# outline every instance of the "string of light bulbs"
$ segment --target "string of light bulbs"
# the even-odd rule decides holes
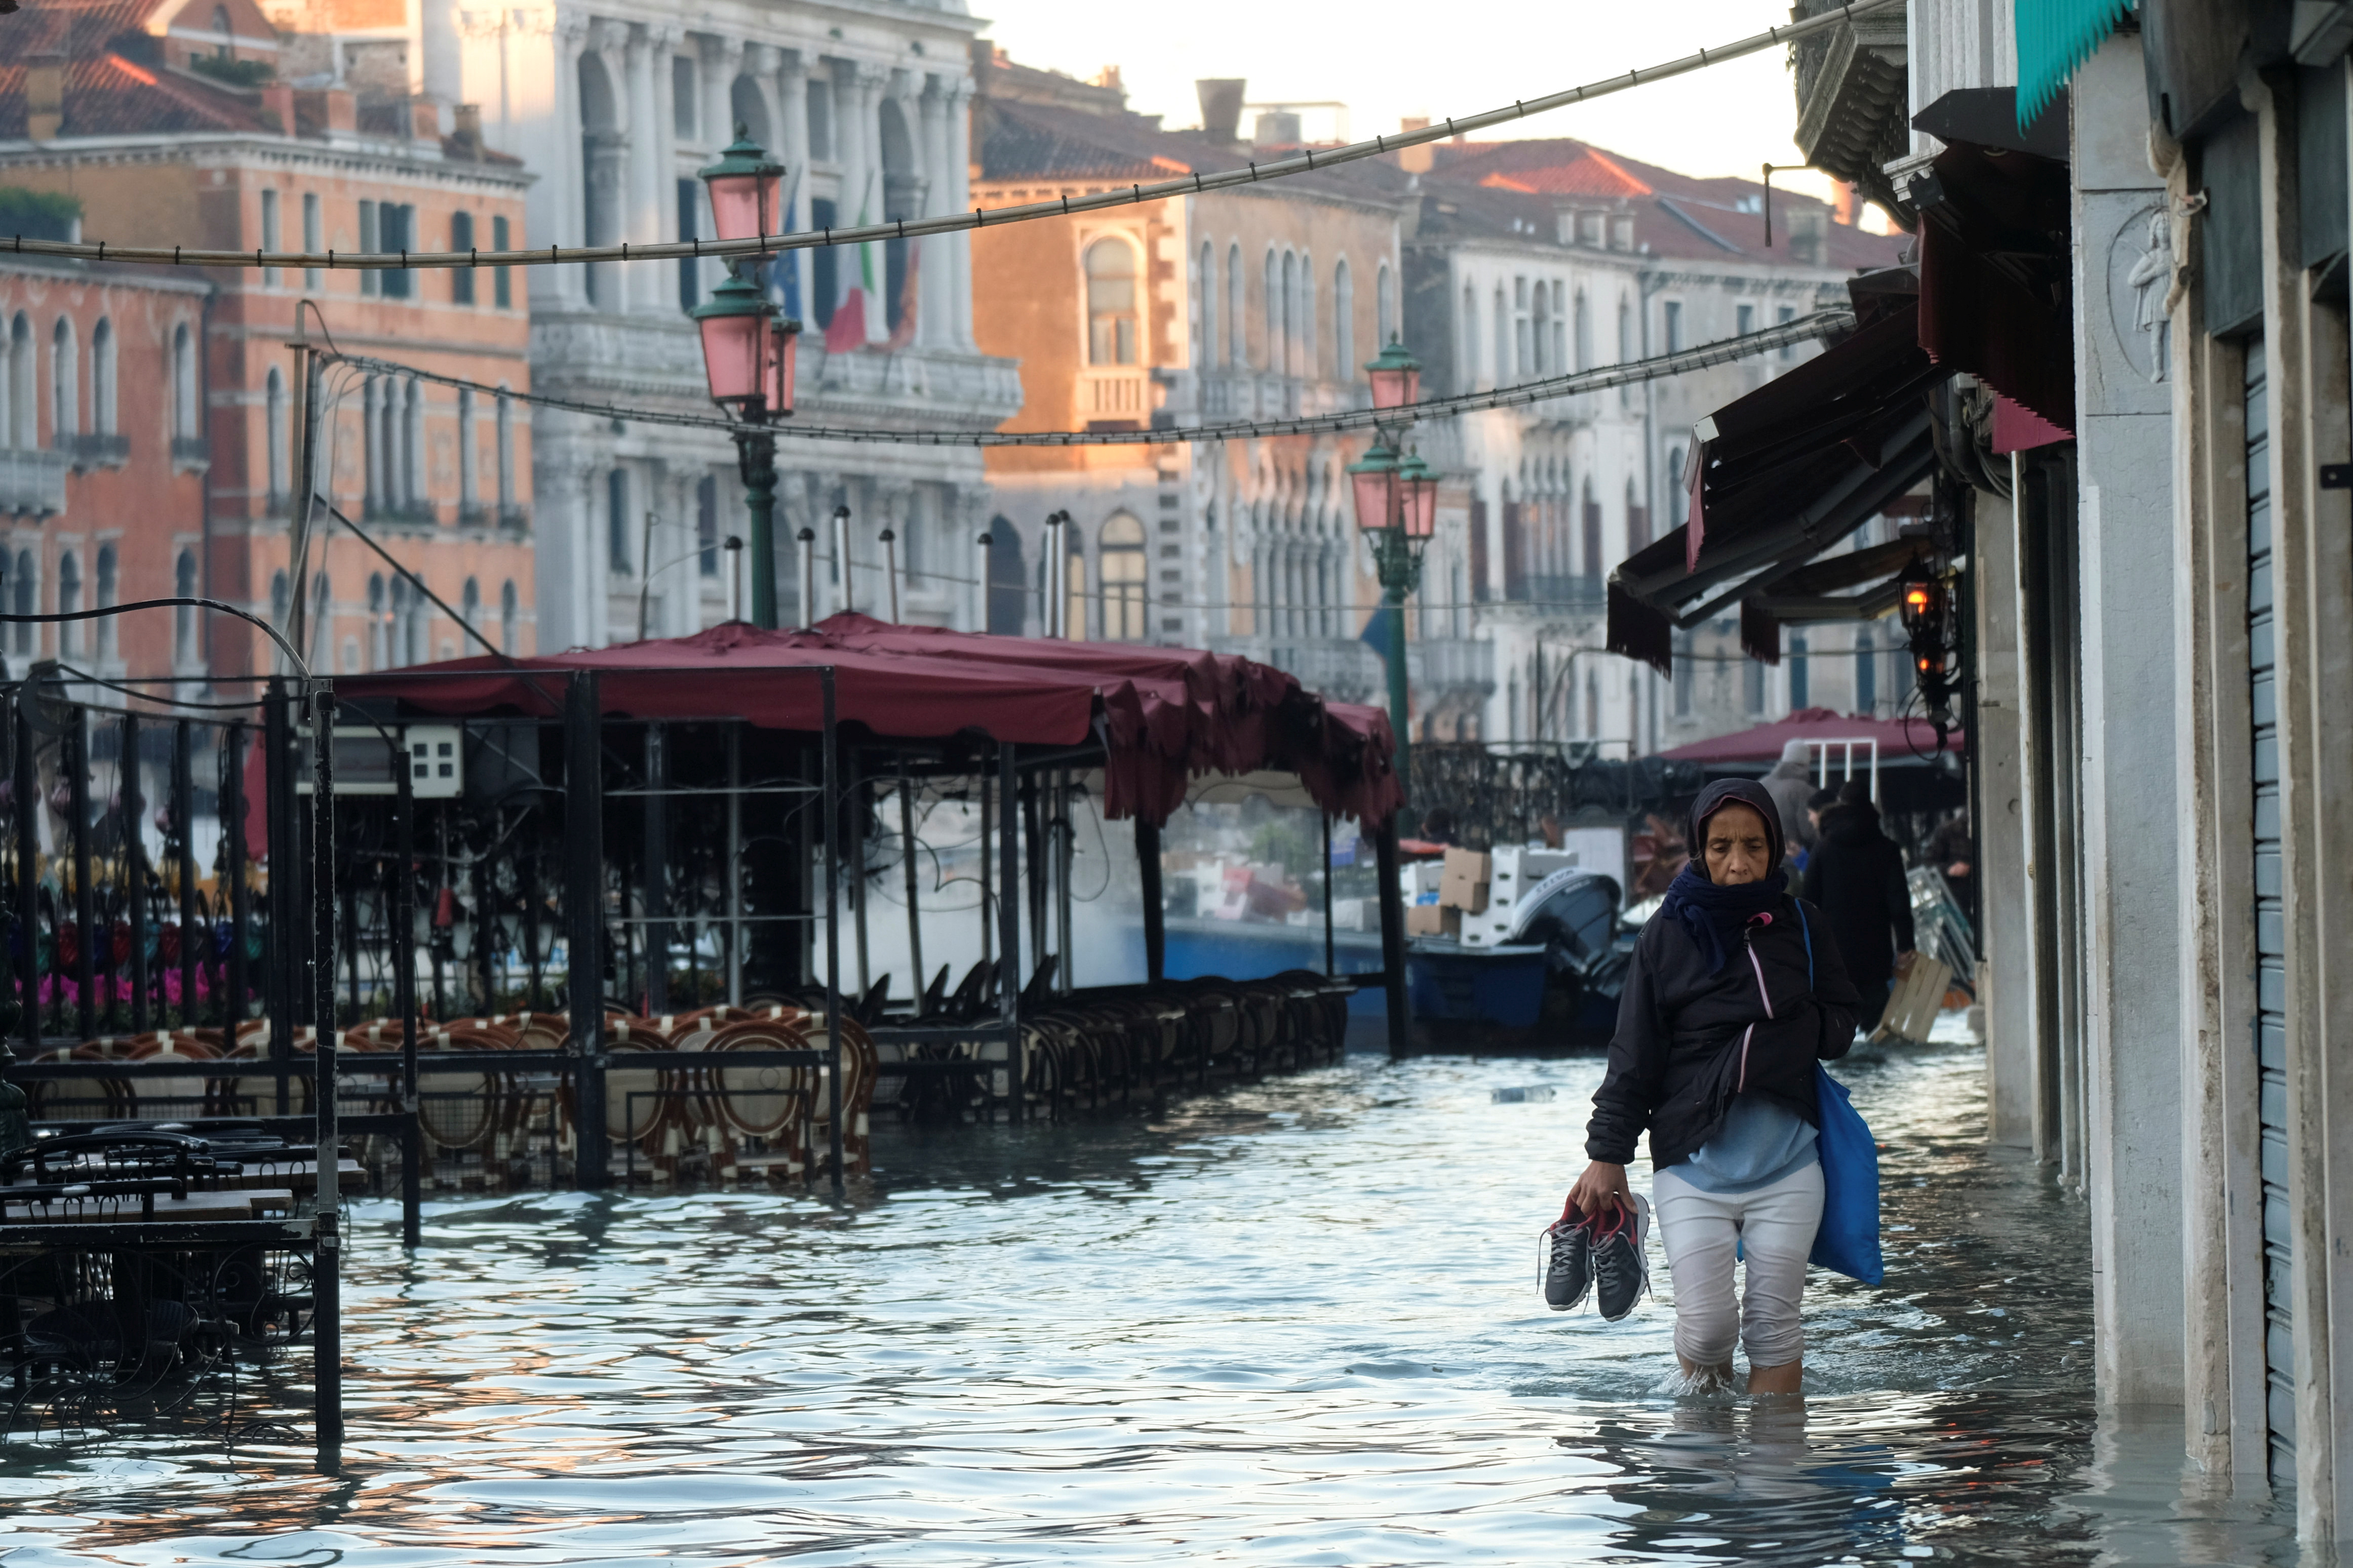
[[[1330,435],[1533,404],[1662,378],[1740,361],[1852,330],[1856,321],[1852,310],[1836,307],[1693,349],[1479,392],[1450,395],[1388,409],[1360,408],[1275,420],[1223,422],[1207,426],[1113,431],[1030,432],[910,430],[790,425],[750,426],[722,415],[650,410],[501,388],[375,356],[333,355],[333,362],[367,374],[399,376],[565,413],[670,427],[707,429],[725,434],[754,431],[786,438],[851,443],[966,447],[1063,447],[1194,444],[1303,435]]]
[[[14,237],[14,253],[84,260],[202,267],[389,270],[751,258],[787,252],[952,234],[1224,190],[1327,169],[1478,132],[1771,49],[1905,4],[1905,0],[1855,0],[1850,4],[1681,58],[1458,119],[1437,120],[1425,128],[1212,173],[1203,173],[999,208],[733,240],[717,239],[485,251],[295,252],[56,241]]]

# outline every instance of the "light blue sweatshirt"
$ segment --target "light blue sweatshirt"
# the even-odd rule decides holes
[[[1711,1193],[1737,1194],[1758,1189],[1783,1178],[1819,1160],[1816,1128],[1795,1112],[1762,1094],[1740,1094],[1730,1102],[1723,1124],[1702,1147],[1672,1169],[1693,1186]]]

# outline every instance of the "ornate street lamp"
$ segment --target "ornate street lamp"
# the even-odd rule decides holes
[[[1396,741],[1396,769],[1401,784],[1410,784],[1405,602],[1418,585],[1423,552],[1434,532],[1438,476],[1413,452],[1402,458],[1378,439],[1363,459],[1347,467],[1358,524],[1372,546],[1388,618],[1386,658],[1390,711]]]
[[[700,330],[711,397],[740,423],[734,435],[750,518],[751,620],[760,628],[777,626],[774,533],[775,498],[777,483],[773,421],[791,416],[799,321],[783,317],[759,287],[731,267],[730,277],[690,313]],[[783,167],[769,161],[739,123],[736,139],[718,163],[700,172],[709,189],[719,239],[753,239],[779,230],[778,192]]]
[[[1389,343],[1383,347],[1377,358],[1366,364],[1371,384],[1374,408],[1383,410],[1408,406],[1419,401],[1420,365],[1394,334]]]

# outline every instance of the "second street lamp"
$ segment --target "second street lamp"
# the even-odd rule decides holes
[[[749,514],[750,619],[763,630],[777,627],[774,513],[777,479],[772,421],[791,416],[798,321],[782,316],[759,286],[731,267],[730,277],[690,313],[700,329],[711,397],[744,426],[734,433]],[[718,239],[749,239],[782,231],[778,198],[784,166],[772,162],[739,123],[735,139],[716,163],[699,171],[708,188]]]
[[[742,422],[734,434],[749,512],[749,556],[752,623],[765,630],[777,626],[773,515],[777,480],[772,419],[790,416],[798,322],[781,317],[755,285],[733,274],[713,291],[712,299],[691,312],[701,332],[709,389],[712,400]]]
[[[1414,453],[1401,458],[1377,440],[1363,459],[1348,468],[1358,525],[1372,546],[1388,622],[1386,662],[1390,711],[1396,744],[1396,767],[1401,784],[1410,787],[1408,670],[1405,603],[1418,586],[1423,552],[1434,531],[1438,476]]]

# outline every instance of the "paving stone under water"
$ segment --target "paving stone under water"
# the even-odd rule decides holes
[[[1618,1325],[1541,1307],[1535,1243],[1577,1168],[1598,1060],[1350,1059],[1343,1066],[1179,1102],[1150,1121],[882,1134],[876,1175],[842,1205],[787,1193],[530,1196],[429,1205],[424,1251],[402,1255],[393,1205],[361,1204],[346,1277],[349,1435],[340,1477],[312,1474],[305,1451],[157,1430],[0,1448],[0,1561],[12,1568],[72,1562],[402,1565],[449,1562],[868,1564],[1609,1563],[2293,1563],[2290,1531],[2267,1505],[2186,1501],[2178,1419],[2131,1428],[2094,1420],[2085,1213],[2039,1168],[1984,1149],[1980,1053],[1946,1045],[1839,1067],[1883,1144],[1888,1279],[1876,1289],[1814,1273],[1804,1401],[1676,1397],[1664,1299]]]

